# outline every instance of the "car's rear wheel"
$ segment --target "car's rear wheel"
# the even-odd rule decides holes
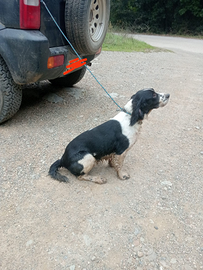
[[[49,81],[52,83],[52,84],[66,87],[70,87],[77,83],[84,77],[86,70],[86,68],[85,67],[81,68],[81,69],[74,72],[63,77],[57,78]]]
[[[1,56],[0,57],[0,123],[2,123],[10,118],[18,111],[21,104],[22,98],[22,88],[14,82],[9,70],[5,62]]]
[[[65,11],[65,24],[67,36],[69,40],[72,44],[78,53],[83,54],[95,54],[99,49],[101,47],[107,32],[110,12],[110,0],[66,0]]]

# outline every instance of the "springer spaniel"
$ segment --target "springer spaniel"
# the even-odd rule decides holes
[[[87,175],[96,163],[102,160],[108,160],[110,166],[115,169],[119,178],[123,180],[130,178],[129,174],[122,171],[122,167],[124,159],[129,149],[135,144],[144,118],[154,109],[165,106],[168,102],[170,96],[169,94],[157,93],[151,88],[148,89],[144,89],[139,91],[131,97],[130,101],[126,104],[123,110],[110,120],[100,125],[81,134],[71,141],[66,148],[62,158],[54,162],[51,166],[48,174],[53,178],[61,182],[68,182],[67,177],[61,175],[58,171],[59,167],[64,167],[70,171],[73,175],[77,176],[79,180],[91,181],[102,185],[106,180],[98,176],[93,176]]]

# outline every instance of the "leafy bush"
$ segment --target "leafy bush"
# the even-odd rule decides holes
[[[202,34],[203,16],[203,0],[111,0],[111,22],[113,26],[118,26],[124,29],[140,32],[167,33],[183,33]]]

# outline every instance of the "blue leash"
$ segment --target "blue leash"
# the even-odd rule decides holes
[[[70,45],[72,49],[78,57],[81,61],[82,59],[73,46],[66,36],[63,32],[58,24],[51,13],[46,4],[43,0],[40,0],[40,1],[45,7],[47,11],[52,19],[63,36],[69,44]],[[86,64],[84,65],[86,68],[94,78],[97,82],[103,89],[106,93],[117,106],[120,110],[130,115],[132,115],[124,110],[126,109],[121,108],[111,96],[103,86],[98,80],[96,77],[87,66]]]

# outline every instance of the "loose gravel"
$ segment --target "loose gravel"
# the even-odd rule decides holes
[[[130,180],[120,181],[113,170],[105,164],[100,164],[90,173],[101,175],[107,179],[107,183],[103,185],[79,181],[63,168],[62,173],[67,175],[70,182],[66,184],[55,181],[48,176],[49,166],[62,155],[65,147],[76,135],[109,119],[117,113],[117,108],[88,73],[76,87],[68,88],[57,88],[46,82],[24,89],[23,103],[18,113],[9,121],[0,126],[0,141],[1,145],[0,158],[0,206],[0,237],[1,241],[0,254],[0,269],[9,270],[115,270],[122,269],[153,270],[157,269],[186,270],[203,269],[203,131],[203,67],[202,56],[197,53],[188,53],[180,51],[165,52],[138,53],[103,52],[94,62],[91,69],[100,81],[115,98],[122,107],[137,90],[151,86],[158,92],[170,93],[171,97],[167,106],[153,111],[145,121],[138,141],[125,160],[125,165],[131,176]]]

